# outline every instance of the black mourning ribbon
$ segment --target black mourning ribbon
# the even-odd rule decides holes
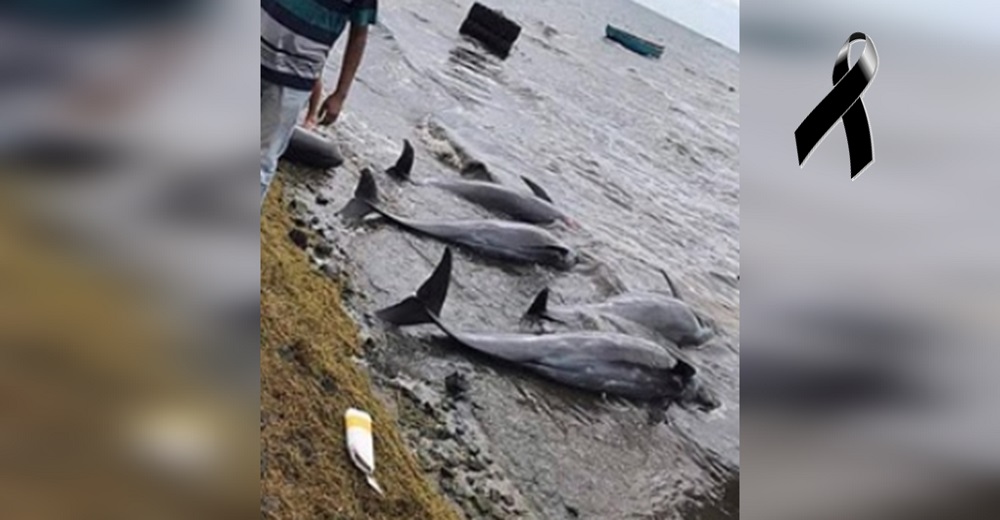
[[[852,179],[862,172],[873,160],[873,150],[872,137],[866,110],[861,97],[869,86],[878,66],[878,58],[873,41],[863,33],[855,32],[848,39],[839,51],[833,70],[833,88],[816,106],[794,132],[800,168],[813,151],[839,120],[843,120],[849,148]],[[861,56],[853,68],[848,65],[849,54],[851,43],[864,40],[865,44]]]

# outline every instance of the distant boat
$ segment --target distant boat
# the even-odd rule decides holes
[[[652,42],[634,35],[623,30],[607,24],[606,29],[606,37],[641,55],[650,57],[659,58],[664,50],[664,46]]]

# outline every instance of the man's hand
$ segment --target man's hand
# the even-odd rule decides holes
[[[324,125],[329,125],[335,122],[338,118],[341,112],[344,103],[345,97],[337,92],[335,92],[324,100],[319,110],[319,115],[320,119],[319,124]]]

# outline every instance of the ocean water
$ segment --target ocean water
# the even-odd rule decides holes
[[[624,1],[499,1],[490,3],[524,28],[508,60],[500,61],[457,33],[471,2],[384,1],[379,25],[372,29],[364,62],[341,119],[330,132],[343,148],[348,163],[331,174],[286,174],[287,183],[338,251],[337,267],[346,271],[353,285],[348,305],[372,340],[364,361],[389,399],[419,401],[436,410],[434,418],[459,434],[435,444],[424,430],[403,420],[409,438],[426,466],[461,465],[471,457],[486,458],[486,470],[468,470],[469,486],[440,481],[453,497],[510,497],[509,518],[721,518],[738,516],[739,454],[739,122],[739,55],[639,5]],[[540,183],[580,227],[556,227],[553,232],[583,255],[582,264],[566,274],[539,267],[506,266],[458,250],[443,319],[458,330],[514,331],[524,310],[541,287],[550,286],[556,303],[595,302],[627,290],[667,290],[658,269],[669,271],[688,300],[711,316],[724,332],[717,340],[687,356],[725,404],[711,415],[671,409],[669,425],[647,426],[645,411],[629,403],[602,401],[467,354],[443,342],[432,327],[389,331],[370,314],[410,294],[432,270],[444,245],[381,225],[347,228],[334,213],[350,198],[362,166],[374,169],[385,207],[397,214],[417,218],[486,218],[490,214],[435,188],[398,184],[380,172],[395,161],[405,137],[417,149],[413,178],[458,177],[460,167],[471,160],[481,160],[502,184],[523,188],[520,175]],[[603,38],[607,22],[666,45],[662,60],[643,58]],[[470,380],[469,401],[445,408],[444,378],[458,371]],[[328,90],[337,80],[342,41],[325,73]],[[315,191],[332,201],[329,205],[314,204]]]

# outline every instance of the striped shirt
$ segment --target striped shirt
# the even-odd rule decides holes
[[[310,90],[321,75],[329,52],[348,24],[355,26],[373,25],[377,19],[377,0],[261,0],[261,79],[279,85],[300,90]]]

